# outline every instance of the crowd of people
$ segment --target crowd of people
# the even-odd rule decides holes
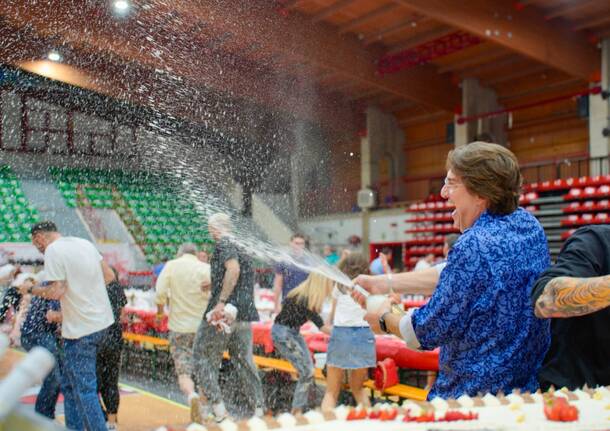
[[[372,263],[359,252],[345,252],[340,256],[330,245],[323,250],[327,265],[333,265],[370,293],[389,295],[381,306],[367,310],[365,297],[357,292],[348,293],[317,270],[305,251],[306,237],[296,233],[290,240],[289,259],[276,265],[273,285],[275,319],[271,332],[277,355],[291,362],[299,375],[290,407],[295,415],[311,408],[309,393],[314,386],[312,356],[299,329],[308,320],[330,336],[326,361],[326,390],[320,406],[324,410],[335,408],[346,374],[351,392],[357,404],[370,405],[363,386],[370,368],[376,366],[375,333],[393,333],[414,349],[440,349],[438,377],[431,383],[429,397],[457,398],[462,395],[556,388],[610,385],[610,226],[592,226],[578,229],[565,244],[556,263],[552,267],[544,231],[535,217],[518,206],[522,179],[516,158],[506,147],[476,142],[449,152],[442,196],[455,206],[452,217],[461,234],[446,237],[443,262],[425,261],[417,271],[395,273],[391,270],[393,249],[383,249]],[[113,272],[90,241],[61,236],[53,222],[42,222],[31,227],[32,242],[44,255],[44,271],[17,279],[11,302],[19,306],[20,336],[23,347],[43,346],[56,355],[58,366],[45,380],[36,403],[36,411],[53,418],[58,392],[64,393],[67,428],[95,430],[115,429],[118,406],[118,374],[122,342],[119,321],[125,298]],[[223,421],[229,414],[219,381],[224,352],[228,352],[234,370],[230,383],[249,398],[254,415],[262,416],[266,410],[262,383],[253,359],[252,322],[260,319],[254,304],[254,272],[250,253],[238,244],[229,215],[219,213],[208,217],[208,229],[216,245],[211,258],[192,244],[182,244],[176,257],[159,269],[156,284],[157,318],[162,319],[168,306],[170,350],[180,389],[188,400],[192,422]],[[428,303],[397,315],[391,305],[404,294],[429,296]],[[323,313],[325,304],[330,304],[330,313]]]

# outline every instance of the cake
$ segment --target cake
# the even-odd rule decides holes
[[[425,430],[522,431],[559,431],[563,430],[592,431],[610,430],[610,387],[584,388],[573,391],[563,389],[544,393],[523,393],[516,391],[510,394],[486,395],[479,397],[462,396],[456,400],[447,400],[436,398],[428,402],[406,401],[401,405],[379,404],[369,409],[340,406],[328,414],[313,410],[297,417],[285,412],[275,417],[253,418],[237,422],[227,419],[220,424],[204,425],[192,424],[186,431],[260,431],[269,430],[292,431],[338,431],[348,429],[352,431],[421,431]]]

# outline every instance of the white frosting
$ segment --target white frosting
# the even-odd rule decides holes
[[[591,395],[586,392],[581,390],[582,389],[578,389],[574,391],[573,390],[573,394],[577,396],[579,400],[586,400],[591,399]]]
[[[320,412],[314,410],[310,410],[303,415],[308,421],[311,424],[316,424],[323,423],[325,420],[323,416]]]
[[[469,408],[474,406],[474,401],[470,396],[463,394],[465,395],[460,396],[456,401],[460,403],[460,405],[464,407]]]
[[[238,425],[234,421],[229,418],[225,418],[219,425],[222,431],[238,431]]]
[[[435,397],[430,403],[433,405],[436,410],[447,410],[449,407],[447,401],[439,397]]]
[[[541,393],[540,392],[536,392],[531,394],[532,399],[537,403],[542,403],[543,401],[543,397]]]
[[[283,413],[279,415],[278,414],[277,420],[280,425],[285,428],[288,428],[296,426],[297,422],[296,418],[291,414],[289,413]]]
[[[403,408],[408,411],[411,416],[418,416],[422,413],[423,409],[417,404],[411,401],[404,401],[402,405]]]
[[[266,423],[263,419],[260,418],[255,416],[248,420],[247,422],[248,428],[249,426],[250,431],[267,431],[268,427]]]
[[[506,398],[512,403],[517,405],[521,405],[524,404],[524,401],[522,397],[521,396],[514,393],[512,393],[506,396]]]
[[[566,399],[570,399],[569,398],[566,392],[561,390],[559,391],[555,391],[554,396],[557,397],[561,397]]]
[[[191,423],[188,427],[187,425],[186,431],[207,431],[207,428],[204,426],[200,424],[196,423]]]
[[[602,399],[606,398],[610,398],[610,390],[603,386],[602,386],[595,389],[595,394],[598,394],[599,397],[600,395]]]
[[[348,414],[350,409],[344,405],[339,405],[341,406],[336,407],[334,411],[335,415],[338,420],[346,420]]]
[[[489,393],[482,398],[482,399],[486,406],[500,406],[501,404],[497,397]]]

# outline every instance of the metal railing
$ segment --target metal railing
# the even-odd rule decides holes
[[[525,184],[536,182],[551,181],[558,179],[577,178],[584,176],[606,175],[610,173],[610,161],[609,156],[597,157],[584,157],[579,157],[560,159],[538,163],[522,165],[521,169]]]

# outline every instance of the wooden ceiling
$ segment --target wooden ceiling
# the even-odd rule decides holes
[[[232,1],[200,0],[196,1],[132,0],[131,12],[125,17],[114,16],[111,1],[61,0],[6,0],[0,10],[0,61],[17,64],[42,58],[51,48],[61,51],[65,62],[90,75],[100,92],[165,109],[177,115],[193,116],[192,104],[204,87],[266,105],[301,117],[330,120],[341,126],[353,122],[363,107],[372,103],[396,115],[405,126],[420,118],[453,112],[460,103],[459,82],[469,76],[496,90],[501,103],[511,107],[533,97],[543,97],[546,88],[581,88],[599,77],[600,57],[597,45],[600,38],[610,37],[610,2],[598,0],[467,0],[332,0]],[[376,63],[385,56],[404,52],[461,30],[480,38],[482,42],[397,72],[379,75]],[[511,84],[518,80],[532,84],[530,89],[516,93]]]

